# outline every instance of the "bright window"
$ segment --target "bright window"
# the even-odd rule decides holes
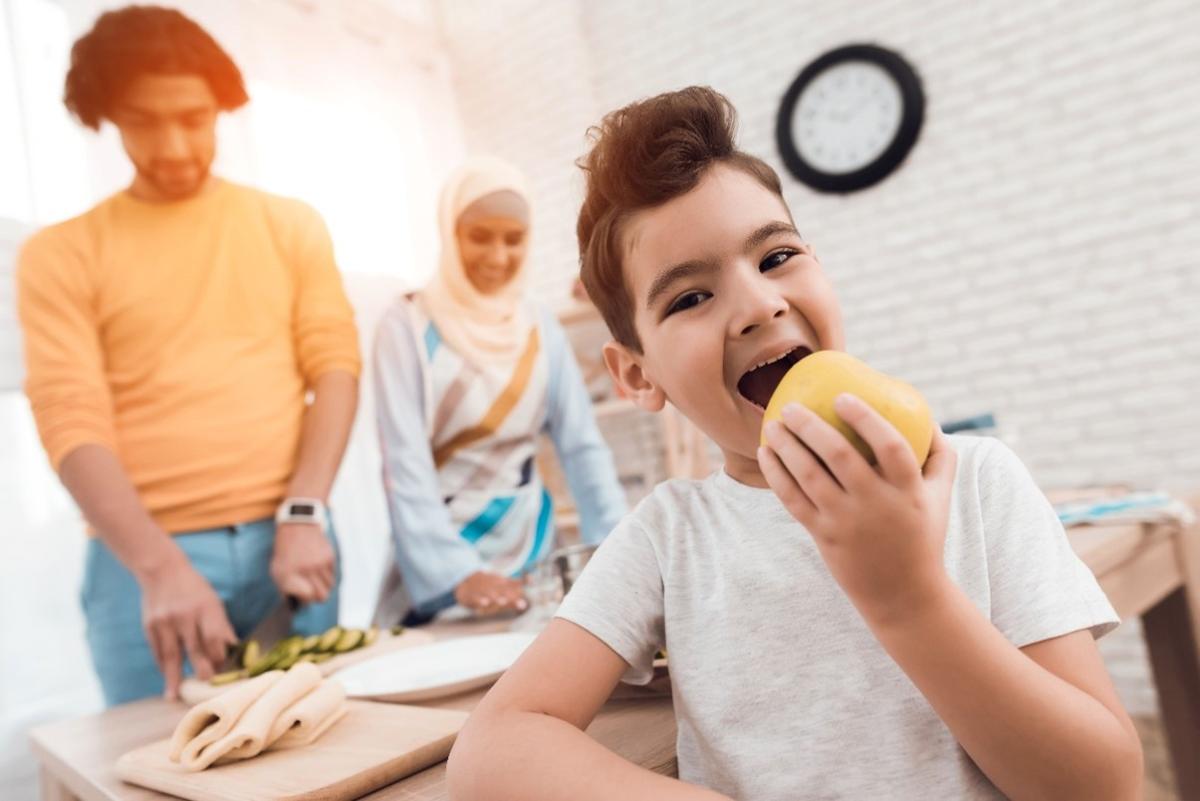
[[[431,201],[432,193],[424,186],[414,186],[413,156],[421,150],[411,133],[417,126],[408,129],[358,103],[326,97],[312,97],[265,82],[254,81],[248,86],[252,99],[247,115],[256,184],[273,192],[305,199],[319,210],[330,228],[340,269],[350,272],[400,274],[418,281],[428,276],[424,271],[409,272],[414,264],[412,219],[409,204],[414,190]]]
[[[30,196],[25,142],[21,125],[22,119],[20,99],[18,91],[13,42],[9,30],[10,0],[0,0],[0,217],[15,219],[28,219],[32,212],[32,200]]]
[[[94,192],[86,139],[61,102],[63,82],[68,63],[71,30],[68,15],[63,6],[50,0],[1,0],[4,4],[6,28],[5,47],[15,104],[8,106],[8,95],[0,88],[0,101],[16,113],[2,115],[11,121],[6,127],[21,127],[17,133],[0,133],[5,144],[20,142],[20,147],[5,147],[5,173],[9,173],[8,164],[14,153],[19,161],[12,170],[24,188],[25,205],[5,214],[25,222],[45,223],[77,214],[92,203]],[[0,197],[9,193],[0,189]],[[0,67],[1,82],[4,68]]]

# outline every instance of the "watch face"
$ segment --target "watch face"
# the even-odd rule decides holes
[[[295,515],[311,516],[315,514],[316,510],[314,506],[310,504],[296,503],[291,505],[290,506],[290,514]]]
[[[814,78],[801,92],[792,115],[793,140],[799,153],[813,168],[828,174],[845,174],[858,171],[880,158],[894,139],[900,128],[903,108],[900,88],[890,74],[878,65],[864,61],[846,61],[829,67]]]

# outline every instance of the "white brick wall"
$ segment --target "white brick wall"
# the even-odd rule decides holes
[[[993,410],[1006,435],[1044,486],[1116,481],[1185,489],[1200,485],[1200,432],[1195,411],[1200,390],[1200,177],[1200,5],[1190,0],[1106,0],[1084,3],[883,0],[731,3],[723,1],[440,0],[437,14],[456,73],[456,89],[470,147],[506,155],[531,173],[537,191],[535,260],[539,295],[555,305],[564,300],[578,265],[573,232],[582,181],[572,163],[584,150],[584,130],[606,111],[643,96],[697,82],[727,93],[741,112],[741,145],[783,169],[773,142],[774,119],[781,94],[807,60],[837,45],[863,40],[903,52],[922,76],[928,100],[925,128],[906,164],[882,185],[845,197],[816,195],[785,175],[788,201],[840,290],[851,349],[882,370],[916,382],[943,420]],[[1117,665],[1144,664],[1135,640],[1126,635],[1107,647]],[[1131,679],[1124,691],[1132,706],[1146,706],[1149,695]]]

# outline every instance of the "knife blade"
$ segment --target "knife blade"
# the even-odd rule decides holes
[[[227,655],[219,672],[241,669],[242,656],[246,644],[252,640],[259,642],[259,653],[265,653],[276,643],[290,635],[293,619],[302,604],[295,596],[288,595],[280,599],[272,609]]]

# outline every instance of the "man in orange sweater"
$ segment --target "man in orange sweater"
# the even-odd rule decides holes
[[[210,676],[236,638],[244,636],[287,596],[304,603],[293,624],[300,633],[322,630],[336,621],[338,573],[336,544],[324,506],[355,414],[360,359],[353,316],[340,282],[327,230],[316,211],[296,201],[230,183],[211,174],[217,116],[248,101],[238,67],[202,28],[175,10],[141,6],[105,13],[73,47],[65,94],[66,107],[88,128],[114,123],[136,172],[131,185],[80,216],[38,231],[22,249],[18,272],[18,305],[24,331],[28,395],[49,459],[91,526],[82,597],[90,648],[106,700],[110,705],[162,692],[173,698],[188,664],[201,679]]]

